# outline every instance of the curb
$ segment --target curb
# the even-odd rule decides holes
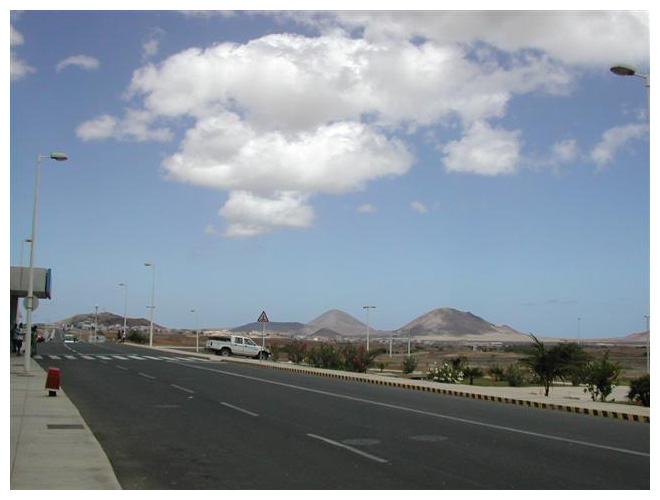
[[[650,423],[650,416],[607,410],[593,409],[580,406],[573,406],[551,403],[546,403],[528,400],[481,394],[430,386],[412,384],[404,382],[370,378],[356,374],[348,374],[344,372],[327,372],[322,369],[311,369],[288,366],[268,365],[256,362],[252,363],[247,360],[230,359],[221,360],[228,362],[244,362],[261,367],[325,377],[342,379],[419,391],[436,393],[480,400],[511,404],[533,408],[554,410],[587,415],[597,417],[611,418],[623,421]]]

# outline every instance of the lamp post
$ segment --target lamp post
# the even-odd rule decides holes
[[[198,319],[197,314],[195,309],[192,309],[189,311],[195,315],[195,320],[196,340],[196,351],[198,354],[199,350],[199,338]]]
[[[153,346],[153,323],[154,307],[155,309],[154,303],[155,281],[155,265],[152,263],[144,263],[144,266],[148,267],[152,267],[152,289],[150,310],[150,346]]]
[[[119,283],[121,284],[117,285],[124,288],[124,316],[123,331],[123,335],[122,339],[123,341],[126,337],[127,333],[127,293],[128,285],[124,283]]]
[[[51,153],[50,155],[38,155],[38,159],[35,180],[34,202],[33,207],[32,230],[31,238],[29,268],[28,291],[25,303],[26,309],[26,320],[25,353],[24,366],[25,372],[30,372],[31,344],[32,312],[35,308],[34,285],[34,258],[36,242],[38,215],[38,202],[42,162],[43,156],[45,156],[56,161],[64,161],[68,159],[68,155],[61,153]]]
[[[580,324],[581,318],[579,317],[577,319],[578,325],[578,329],[577,342],[579,346],[580,344],[580,335],[581,333],[580,328]]]
[[[644,315],[645,320],[646,318],[647,336],[647,373],[650,373],[650,316],[648,315]]]
[[[94,342],[96,342],[98,337],[97,338],[98,326],[98,304],[96,304],[95,307],[95,315],[94,334]]]
[[[637,72],[634,66],[629,65],[625,64],[618,64],[610,68],[611,72],[619,76],[632,76],[644,79],[645,81],[645,86],[647,89],[647,104],[649,115],[648,117],[650,122],[650,74],[642,74]]]
[[[367,317],[367,330],[366,345],[366,349],[368,353],[370,349],[370,330],[369,311],[370,309],[374,309],[377,307],[368,305],[367,306],[363,306],[363,309],[366,309]]]

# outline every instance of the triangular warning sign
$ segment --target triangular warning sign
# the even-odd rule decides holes
[[[270,321],[269,320],[264,310],[262,312],[258,319],[258,322],[266,323]]]

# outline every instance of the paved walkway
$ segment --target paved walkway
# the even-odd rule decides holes
[[[121,488],[105,453],[75,407],[60,388],[56,397],[49,397],[45,387],[46,373],[35,360],[30,363],[30,375],[25,374],[23,357],[12,355],[10,359],[10,390],[11,394],[10,413],[10,456],[11,460],[10,490],[116,490]]]

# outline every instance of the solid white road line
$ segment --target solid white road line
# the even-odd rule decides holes
[[[188,393],[192,394],[196,393],[195,392],[189,389],[179,386],[175,384],[170,384],[171,386],[172,387]]]
[[[239,407],[230,404],[225,402],[221,402],[220,404],[235,410],[249,415],[254,417],[258,417],[258,414],[249,411]]]
[[[307,433],[308,436],[322,441],[335,446],[348,450],[352,452],[380,463],[388,463],[388,460],[383,459],[360,450],[345,444],[338,442],[332,440],[324,437]]]
[[[181,363],[185,366],[196,369],[210,371],[226,375],[294,389],[339,398],[407,412],[478,426],[551,440],[622,453],[639,456],[650,457],[650,453],[640,452],[632,450],[593,443],[520,429],[483,422],[431,412],[416,409],[397,405],[340,394],[261,378],[197,365],[189,365]]]

